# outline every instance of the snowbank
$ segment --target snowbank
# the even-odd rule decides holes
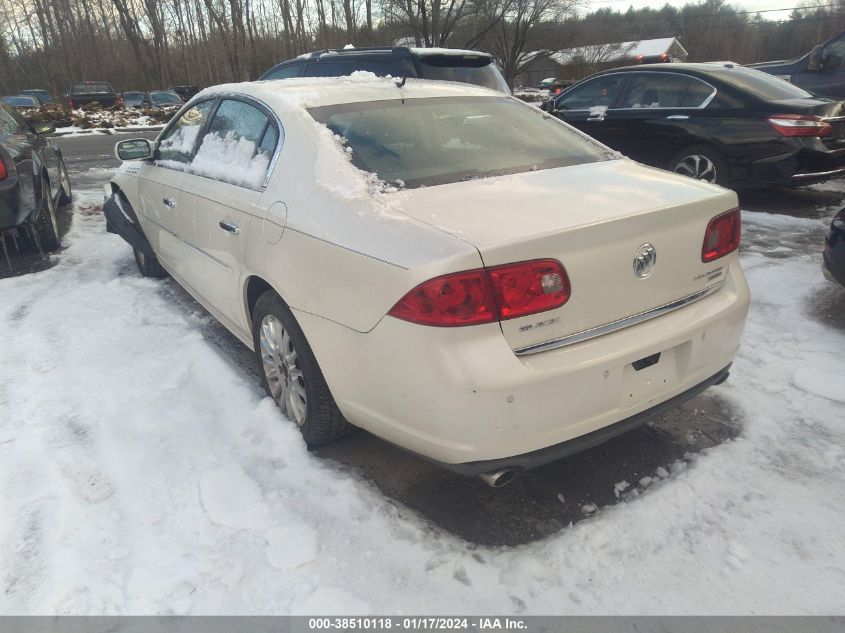
[[[742,436],[619,489],[623,501],[543,541],[516,548],[484,548],[462,542],[395,504],[347,469],[308,453],[295,427],[262,394],[252,377],[207,340],[209,317],[196,311],[173,282],[140,278],[127,245],[105,231],[102,216],[77,213],[56,267],[37,274],[1,280],[0,450],[0,613],[140,614],[401,613],[668,613],[776,614],[841,613],[845,608],[845,432],[842,403],[825,378],[839,367],[845,336],[807,316],[806,305],[826,284],[820,274],[816,248],[783,258],[752,251],[743,256],[754,296],[745,342],[721,395],[742,412]],[[782,222],[757,213],[744,215],[760,229],[760,242],[777,242]],[[825,221],[816,221],[804,229],[820,237]]]

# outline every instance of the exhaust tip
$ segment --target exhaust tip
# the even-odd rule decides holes
[[[501,469],[479,475],[479,478],[487,485],[493,488],[501,488],[512,482],[518,476],[518,471],[513,469]]]

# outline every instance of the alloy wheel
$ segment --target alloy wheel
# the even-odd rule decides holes
[[[278,318],[272,314],[267,314],[261,321],[259,335],[260,352],[264,372],[271,394],[285,414],[299,426],[304,424],[307,412],[307,400],[304,377],[298,361],[298,356],[290,336]]]
[[[57,239],[59,234],[56,213],[56,203],[52,196],[52,195],[48,180],[42,178],[42,201],[46,202],[46,212],[48,220],[52,226],[53,232]]]
[[[70,194],[71,189],[69,175],[63,161],[62,160],[60,171],[60,184],[63,192],[66,196]]]
[[[715,164],[706,156],[698,154],[692,154],[681,159],[674,168],[674,172],[680,174],[711,183],[716,183],[717,176]]]

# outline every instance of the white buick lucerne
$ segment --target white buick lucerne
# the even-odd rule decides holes
[[[738,259],[740,217],[734,192],[629,161],[538,109],[499,93],[467,85],[354,75],[346,78],[271,81],[219,86],[205,90],[183,107],[154,143],[143,139],[119,142],[115,151],[123,162],[107,189],[106,215],[110,229],[131,244],[142,275],[170,275],[257,354],[265,388],[312,446],[334,440],[355,425],[463,474],[480,474],[491,485],[503,485],[518,471],[544,464],[628,430],[724,379],[740,343],[750,296]]]

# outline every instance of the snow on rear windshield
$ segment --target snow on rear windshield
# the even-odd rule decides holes
[[[541,111],[507,97],[448,97],[367,102],[318,107],[308,110],[313,117],[343,139],[351,152],[352,162],[360,170],[376,174],[384,182],[401,182],[410,188],[601,161],[611,157],[605,148],[552,119]]]

